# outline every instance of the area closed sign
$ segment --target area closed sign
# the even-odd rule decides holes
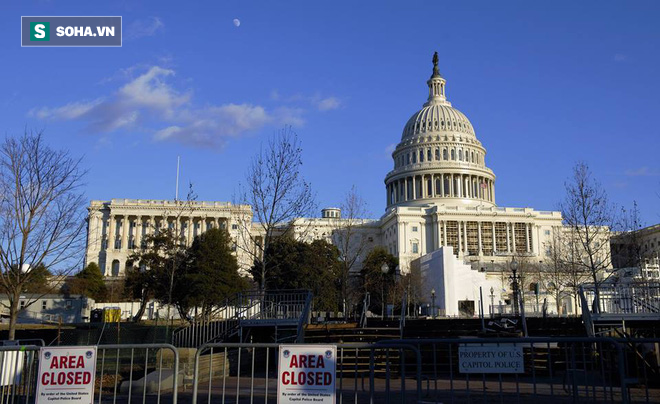
[[[278,403],[320,403],[335,404],[336,355],[336,346],[332,345],[281,345],[279,350],[278,373]]]
[[[75,404],[93,404],[96,361],[96,346],[86,347],[45,347],[40,349],[40,355],[38,379],[36,398],[36,404],[70,403]]]
[[[524,360],[522,347],[513,345],[503,346],[487,346],[480,345],[476,346],[459,346],[459,369],[460,373],[524,373]]]

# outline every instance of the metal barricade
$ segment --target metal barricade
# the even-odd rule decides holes
[[[424,380],[423,401],[448,403],[465,402],[481,403],[492,402],[508,403],[513,402],[580,402],[629,402],[623,351],[618,341],[606,338],[473,338],[422,340],[391,340],[392,344],[410,344],[416,346],[423,358],[421,376]],[[497,362],[486,360],[482,362],[484,369],[470,370],[472,365],[466,352],[475,347],[481,347],[476,350],[497,352],[502,348],[521,352],[523,367],[511,372],[499,367]]]
[[[138,345],[98,345],[97,353],[96,376],[94,390],[94,401],[99,404],[104,403],[133,403],[176,404],[179,379],[179,354],[175,347],[169,344],[142,344]],[[40,347],[32,345],[26,346],[0,346],[0,404],[26,404],[35,402],[35,398],[38,373]]]
[[[625,338],[627,339],[616,339],[624,351],[625,363],[625,385],[631,402],[642,402],[647,403],[660,402],[660,338]]]
[[[95,396],[95,402],[99,404],[112,402],[114,404],[118,402],[130,404],[132,403],[177,404],[179,377],[179,351],[171,344],[137,344],[133,345],[121,344],[119,345],[99,345],[97,351],[97,358]]]
[[[336,385],[337,403],[383,402],[418,403],[421,396],[421,357],[419,352],[413,345],[391,343],[386,345],[378,344],[361,344],[337,344]],[[270,343],[256,344],[219,343],[204,345],[197,351],[194,370],[192,403],[259,402],[277,402],[278,364],[278,349],[280,344]]]
[[[36,378],[39,347],[31,345],[29,346],[0,346],[0,403],[5,404],[13,404],[33,402],[36,390]]]
[[[337,344],[336,367],[336,394],[338,403],[382,402],[421,403],[501,402],[569,403],[596,402],[649,403],[660,402],[660,339],[638,339],[535,337],[529,338],[472,338],[421,340],[393,340],[370,344]],[[183,348],[188,355],[189,373],[180,368],[180,353],[174,346],[167,344],[99,345],[97,351],[95,403],[130,404],[177,404],[180,384],[184,380],[193,386],[192,397],[186,392],[183,401],[204,404],[234,402],[277,402],[279,344],[242,344],[218,343],[205,345],[196,350]],[[29,404],[35,401],[40,346],[0,346],[0,404]],[[482,361],[476,372],[467,368],[471,363],[463,353],[482,352],[518,352],[520,356],[514,372],[488,367],[488,361]]]

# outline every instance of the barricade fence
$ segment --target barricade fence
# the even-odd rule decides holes
[[[174,346],[167,344],[142,344],[138,345],[98,345],[97,350],[94,389],[94,403],[133,403],[176,404],[179,372],[179,353]],[[0,404],[29,404],[35,402],[38,379],[40,347],[33,345],[25,346],[0,346]]]
[[[455,403],[464,402],[478,403],[495,402],[505,403],[516,402],[555,403],[660,402],[660,379],[658,375],[658,363],[650,358],[650,354],[643,358],[637,354],[639,344],[655,344],[655,349],[646,351],[658,355],[658,340],[619,340],[603,338],[461,338],[457,339],[418,340],[392,340],[393,344],[408,344],[417,347],[422,357],[421,376],[423,380],[422,399],[429,402]],[[501,354],[503,360],[497,360]]]
[[[629,396],[632,402],[660,402],[660,338],[649,338],[643,339],[629,338],[627,339],[617,339],[625,354],[625,384],[629,391]]]
[[[557,403],[608,402],[637,403],[660,402],[660,339],[551,338],[489,338],[393,340],[372,344],[336,344],[336,365],[335,384],[337,403],[457,403],[516,402]],[[99,345],[97,349],[94,403],[177,404],[178,399],[195,404],[258,402],[277,402],[279,344],[242,344],[218,343],[204,345],[198,349],[176,348],[170,344]],[[34,345],[0,347],[0,404],[30,404],[35,402],[38,381],[39,347]],[[295,344],[296,347],[310,347],[314,345]],[[180,363],[180,351],[187,359]]]
[[[337,403],[381,402],[404,402],[418,403],[421,392],[421,380],[419,372],[421,368],[421,356],[413,345],[391,344],[382,344],[336,344],[336,376],[335,383]],[[192,403],[258,402],[271,403],[277,402],[279,344],[238,344],[221,343],[204,345],[196,353]]]

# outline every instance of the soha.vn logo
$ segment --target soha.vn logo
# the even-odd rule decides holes
[[[30,41],[50,41],[50,22],[30,22]]]

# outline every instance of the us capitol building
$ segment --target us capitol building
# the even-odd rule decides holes
[[[446,91],[446,80],[439,72],[436,53],[433,59],[433,72],[428,81],[428,98],[420,110],[414,113],[404,126],[400,142],[392,153],[393,169],[385,175],[386,212],[379,220],[362,220],[361,237],[368,237],[369,247],[380,245],[399,258],[399,270],[404,274],[416,265],[421,269],[430,287],[437,289],[440,301],[473,298],[475,288],[482,286],[487,290],[493,286],[504,295],[509,282],[504,285],[503,274],[514,257],[538,263],[546,257],[547,243],[562,225],[561,212],[496,206],[496,175],[486,164],[486,150],[467,117],[449,102]],[[236,241],[241,228],[236,223],[251,217],[251,206],[217,202],[195,202],[197,208],[191,214],[175,215],[166,212],[176,205],[171,201],[114,199],[110,201],[92,201],[89,210],[86,262],[97,262],[106,276],[121,276],[131,253],[148,233],[159,227],[171,226],[173,220],[180,220],[183,234],[190,244],[194,237],[212,227],[225,227]],[[321,218],[301,218],[297,222],[311,228],[305,239],[323,238],[332,241],[342,218],[339,209],[324,209]],[[252,263],[237,248],[236,253],[244,269]],[[450,316],[454,311],[449,304],[441,311]]]

